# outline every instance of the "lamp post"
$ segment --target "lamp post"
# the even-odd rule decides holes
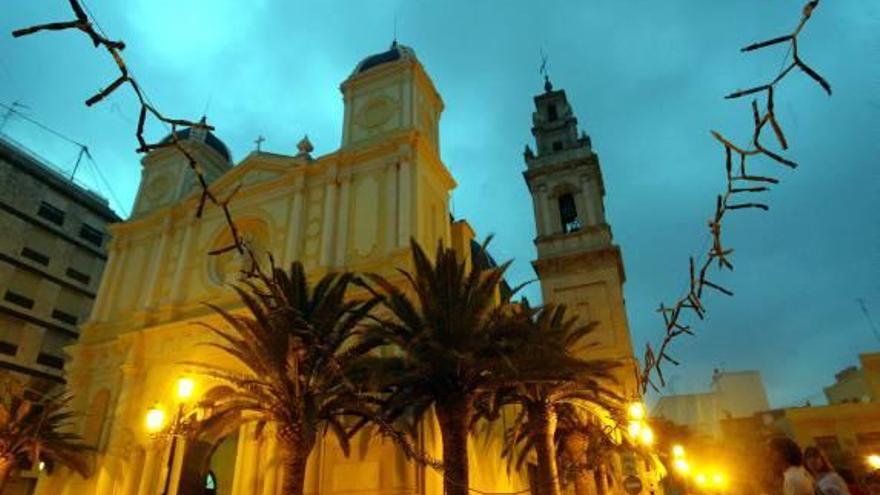
[[[170,423],[166,429],[166,413],[160,404],[156,404],[147,411],[145,421],[147,430],[151,438],[156,439],[165,438],[170,440],[170,445],[166,469],[163,476],[162,485],[162,495],[168,494],[177,446],[177,438],[186,436],[192,428],[192,422],[190,416],[193,411],[187,411],[186,407],[194,396],[195,384],[190,377],[180,377],[176,383],[175,399],[177,404],[177,409]]]

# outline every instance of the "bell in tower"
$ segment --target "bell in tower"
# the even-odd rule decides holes
[[[538,255],[533,264],[541,283],[544,303],[566,305],[582,324],[595,322],[596,328],[592,336],[596,346],[589,348],[590,356],[600,359],[613,359],[622,361],[619,376],[623,395],[635,397],[638,392],[635,380],[637,365],[633,355],[625,310],[622,286],[625,279],[621,250],[613,241],[611,228],[606,219],[604,204],[605,191],[598,157],[587,134],[578,130],[578,121],[563,89],[555,89],[545,76],[544,92],[534,97],[535,109],[532,115],[532,131],[535,141],[535,152],[527,145],[524,155],[527,168],[523,174],[532,196],[537,234],[535,239]]]

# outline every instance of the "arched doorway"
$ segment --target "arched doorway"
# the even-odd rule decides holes
[[[193,438],[187,439],[179,480],[178,493],[214,495],[227,495],[231,494],[234,475],[238,443],[238,431],[242,422],[239,417],[230,417],[218,422],[209,416],[201,422],[201,427]],[[206,402],[229,393],[230,389],[226,387],[217,387],[209,391],[205,396]]]

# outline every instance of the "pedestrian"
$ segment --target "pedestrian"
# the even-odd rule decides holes
[[[769,443],[770,459],[776,471],[782,474],[782,495],[815,495],[814,482],[803,465],[803,456],[800,448],[793,440],[783,437],[772,439]]]
[[[823,452],[818,448],[814,446],[810,446],[805,449],[803,454],[805,466],[815,481],[817,495],[850,495],[846,482],[834,469]]]

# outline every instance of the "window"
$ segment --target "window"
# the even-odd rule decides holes
[[[79,282],[86,285],[90,283],[91,277],[88,275],[73,268],[68,268],[66,271],[66,275],[70,278]]]
[[[573,195],[569,193],[560,196],[558,199],[560,215],[563,233],[569,233],[577,231],[581,228],[581,224],[578,218],[577,211]]]
[[[12,343],[4,341],[0,341],[0,354],[4,354],[14,356],[17,354],[18,346]]]
[[[65,215],[64,211],[44,201],[43,200],[38,211],[38,215],[53,223],[62,226],[64,222]]]
[[[39,252],[34,250],[27,247],[24,247],[21,252],[22,256],[45,266],[49,264],[49,257]]]
[[[99,247],[102,245],[104,236],[102,232],[99,230],[86,224],[83,224],[80,229],[79,236],[85,240]]]
[[[558,113],[557,108],[555,104],[551,104],[547,106],[548,114],[548,120],[552,122],[558,119]]]
[[[216,477],[213,471],[209,471],[206,477],[205,482],[205,495],[214,495],[217,493],[216,488]]]
[[[34,300],[10,290],[7,290],[4,296],[4,300],[8,301],[14,304],[24,307],[28,309],[32,309],[34,305]]]
[[[59,369],[63,369],[64,365],[64,359],[60,357],[45,353],[39,353],[36,362],[39,364]]]
[[[562,142],[558,141],[554,141],[552,144],[552,148],[554,152],[559,151],[563,150],[563,146]]]
[[[54,309],[52,313],[53,318],[70,324],[75,325],[83,311],[83,304],[84,300],[82,296],[67,287],[62,287],[54,303]]]
[[[67,323],[71,325],[77,325],[77,317],[69,313],[56,309],[52,313],[52,318]]]

